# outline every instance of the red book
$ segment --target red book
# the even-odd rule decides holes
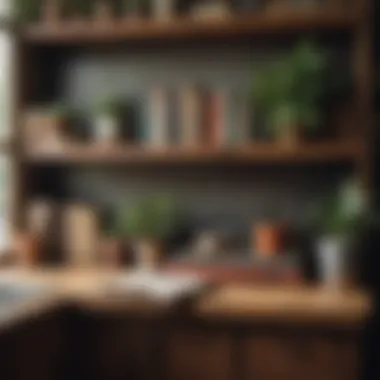
[[[204,113],[203,124],[204,136],[205,140],[209,145],[217,147],[224,145],[226,142],[226,122],[227,124],[226,115],[226,94],[221,91],[216,92],[209,92],[204,94]]]

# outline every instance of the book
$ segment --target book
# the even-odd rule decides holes
[[[185,86],[179,93],[179,106],[180,110],[179,119],[179,128],[180,130],[179,139],[182,144],[188,146],[197,146],[201,141],[202,107],[202,94],[200,88],[193,86]]]
[[[166,147],[170,143],[169,112],[169,101],[168,92],[163,88],[157,87],[149,92],[148,107],[148,115],[147,130],[144,135],[144,139],[147,144],[152,147]]]
[[[204,93],[204,102],[203,100],[204,110],[203,128],[205,135],[205,139],[210,146],[219,147],[225,145],[228,137],[227,132],[228,132],[227,125],[227,111],[228,101],[226,92],[222,90],[210,91]]]

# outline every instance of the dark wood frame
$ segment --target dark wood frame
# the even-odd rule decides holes
[[[354,164],[357,174],[368,193],[368,199],[373,200],[373,165],[374,143],[373,132],[374,122],[372,105],[374,76],[372,50],[371,0],[360,0],[351,11],[335,9],[331,9],[318,13],[301,13],[272,17],[242,16],[218,25],[199,24],[183,20],[175,20],[166,24],[157,24],[152,21],[143,21],[132,26],[117,24],[107,29],[90,29],[86,27],[73,30],[64,28],[64,24],[55,27],[40,25],[34,25],[16,31],[17,47],[16,66],[14,82],[17,93],[15,104],[14,139],[11,145],[14,153],[14,200],[12,210],[12,224],[16,230],[23,227],[24,208],[27,197],[29,168],[31,164],[46,163],[97,163],[150,164],[158,160],[160,164],[203,163],[218,163],[232,160],[240,164],[261,163],[277,163],[283,160],[294,163],[350,161]],[[275,35],[288,32],[297,33],[306,30],[324,31],[325,29],[342,31],[352,33],[352,62],[355,78],[358,120],[363,128],[362,139],[355,144],[325,145],[309,147],[291,154],[286,152],[271,156],[270,148],[262,147],[257,152],[250,149],[243,150],[238,153],[221,151],[216,151],[211,153],[190,151],[180,152],[173,151],[168,155],[161,152],[143,152],[136,150],[131,153],[111,154],[79,149],[76,153],[71,151],[57,156],[47,156],[37,152],[26,152],[22,150],[21,115],[32,87],[30,81],[33,77],[33,66],[28,51],[28,46],[46,46],[104,44],[120,41],[133,42],[160,40],[162,44],[167,41],[203,38],[217,39],[230,37],[235,38],[247,36]]]

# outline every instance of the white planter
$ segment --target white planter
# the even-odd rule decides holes
[[[115,117],[107,115],[100,115],[95,118],[94,124],[94,137],[96,141],[101,142],[115,142],[119,137],[120,129],[119,120]]]
[[[342,236],[327,236],[319,239],[317,243],[317,263],[319,275],[323,284],[338,287],[343,284],[347,278],[349,262],[349,243],[347,238]]]

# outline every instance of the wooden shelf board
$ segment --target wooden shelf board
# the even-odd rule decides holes
[[[92,144],[74,145],[69,145],[54,152],[43,151],[34,149],[26,151],[23,157],[24,161],[36,164],[60,163],[64,164],[119,163],[131,165],[148,164],[162,164],[179,165],[188,163],[193,164],[213,164],[223,163],[228,164],[281,163],[306,163],[319,162],[324,163],[354,161],[361,155],[362,149],[354,142],[322,142],[320,143],[306,143],[297,147],[290,148],[271,143],[252,144],[234,148],[220,148],[206,147],[188,148],[182,147],[154,148],[123,145],[109,146],[101,146]]]
[[[108,24],[97,25],[94,21],[73,22],[65,21],[53,25],[41,24],[32,25],[25,28],[22,33],[24,40],[37,43],[77,44],[83,42],[109,42],[123,40],[180,39],[202,37],[220,38],[224,37],[297,31],[320,30],[349,30],[356,25],[358,18],[357,13],[334,9],[286,11],[288,12],[278,11],[262,11],[255,14],[247,15],[232,16],[226,20],[210,21],[195,21],[188,17],[175,19],[167,21],[141,20],[130,21],[124,20],[114,20]]]

